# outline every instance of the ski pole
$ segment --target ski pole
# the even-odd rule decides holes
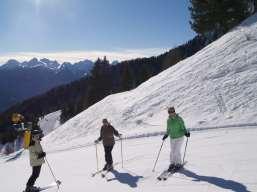
[[[97,144],[95,144],[96,154],[96,161],[97,171],[99,171],[99,166],[98,157],[98,153]]]
[[[183,159],[183,163],[184,165],[184,161],[186,153],[186,152],[188,141],[188,136],[187,139],[184,152]]]
[[[156,171],[155,170],[156,165],[160,155],[161,150],[163,146],[165,140],[163,140],[161,146],[159,150],[158,155],[153,168],[152,172]]]
[[[57,186],[59,190],[59,186],[61,183],[61,181],[57,180],[50,165],[46,157],[45,156],[45,160],[53,177],[57,185]]]
[[[122,164],[122,169],[124,164],[123,163],[123,151],[122,138],[121,139],[121,154]]]

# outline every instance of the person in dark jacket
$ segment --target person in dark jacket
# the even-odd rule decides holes
[[[103,169],[104,170],[109,170],[113,169],[113,165],[112,150],[114,146],[115,142],[114,138],[114,134],[117,137],[121,138],[122,135],[109,123],[107,119],[103,119],[102,121],[103,125],[102,125],[100,133],[100,137],[95,141],[96,144],[100,142],[101,140],[103,143],[103,144],[105,152],[105,159],[106,163]]]

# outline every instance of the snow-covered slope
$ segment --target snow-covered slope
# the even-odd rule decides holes
[[[244,128],[197,132],[193,132],[188,144],[186,157],[187,163],[184,170],[174,175],[164,182],[157,182],[156,177],[169,165],[169,144],[168,139],[165,143],[156,167],[156,171],[152,172],[153,167],[156,156],[161,143],[161,137],[152,137],[128,140],[123,141],[124,168],[121,167],[120,142],[117,142],[113,151],[114,163],[118,162],[115,168],[116,171],[107,175],[107,180],[98,175],[93,178],[90,174],[96,170],[95,150],[94,146],[85,147],[61,152],[47,153],[47,158],[57,178],[62,182],[59,192],[83,192],[87,191],[94,192],[110,191],[115,192],[175,192],[253,192],[257,191],[257,167],[256,163],[257,159],[256,146],[257,129],[249,129]],[[0,177],[1,179],[0,192],[18,192],[23,190],[31,173],[31,168],[29,165],[29,158],[26,151],[17,161],[14,157],[0,157]],[[41,174],[35,186],[45,186],[53,181],[52,176],[46,164],[42,168]],[[104,163],[104,159],[102,146],[98,146],[99,164],[101,168]],[[49,192],[56,192],[55,188],[46,191]]]
[[[241,192],[257,191],[257,155],[256,151],[257,137],[256,111],[257,103],[257,14],[232,31],[190,58],[167,70],[146,82],[133,91],[112,95],[106,98],[75,117],[51,133],[43,139],[44,149],[47,153],[47,157],[58,179],[62,181],[60,192],[106,191],[121,192],[137,191],[142,192],[182,192],[186,191],[199,192],[220,192],[224,191]],[[108,118],[117,129],[127,137],[131,135],[148,135],[152,132],[159,132],[164,130],[167,116],[166,110],[168,106],[175,106],[177,110],[185,120],[188,127],[195,128],[200,131],[192,131],[188,144],[185,169],[175,174],[165,182],[157,182],[156,177],[169,165],[169,145],[166,139],[156,168],[156,172],[152,172],[157,153],[161,145],[161,136],[152,136],[123,140],[124,167],[121,166],[120,150],[121,142],[116,142],[113,152],[115,171],[107,175],[107,179],[102,179],[99,175],[92,179],[91,174],[96,168],[96,151],[92,141],[98,136],[102,118]],[[10,192],[22,191],[31,172],[28,156],[28,152],[7,157],[0,157],[0,176],[1,180],[0,191]],[[43,186],[52,182],[52,177],[47,165],[44,165],[39,179],[36,185]],[[104,164],[103,148],[98,145],[98,152],[100,167]],[[228,127],[223,129],[207,130],[212,127]],[[47,192],[53,192],[57,189],[51,189]]]
[[[193,128],[204,127],[255,123],[257,114],[257,21],[257,15],[254,15],[239,26],[202,50],[193,56],[183,61],[152,78],[135,89],[131,91],[109,96],[75,117],[51,133],[46,139],[51,145],[60,146],[63,144],[74,145],[80,143],[91,142],[98,134],[102,118],[108,118],[115,127],[125,134],[133,134],[142,132],[157,131],[161,131],[165,129],[165,124],[167,115],[166,108],[174,105],[178,112],[185,120],[187,127]]]
[[[53,131],[55,129],[60,126],[60,119],[61,111],[57,111],[52,113],[51,113],[41,118],[38,123],[40,127],[43,131],[44,135],[46,135]]]

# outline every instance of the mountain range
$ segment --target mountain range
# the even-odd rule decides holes
[[[23,100],[42,93],[47,91],[54,87],[64,84],[68,83],[81,78],[89,73],[92,68],[94,63],[89,60],[85,60],[75,63],[65,62],[61,64],[59,62],[50,60],[45,58],[41,59],[34,58],[28,61],[21,62],[12,59],[8,61],[4,64],[0,66],[0,88],[1,92],[0,97],[0,111],[3,111],[9,107]]]

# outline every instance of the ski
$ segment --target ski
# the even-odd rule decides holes
[[[104,178],[105,178],[108,173],[113,171],[115,169],[111,168],[113,169],[105,170],[104,173],[103,171],[101,175],[103,179]]]
[[[105,170],[101,169],[102,170],[99,170],[91,174],[92,177],[95,177],[97,175],[105,172],[109,170]],[[119,164],[119,162],[117,162],[113,164],[113,167]]]
[[[177,168],[179,169],[175,169],[171,171],[170,171],[166,174],[164,176],[162,179],[162,180],[166,181],[169,177],[181,169],[182,168]]]
[[[43,187],[39,187],[39,191],[38,189],[39,192],[41,191],[45,191],[43,190],[49,189],[54,187],[58,187],[58,184],[56,183],[52,183],[54,184],[51,184],[47,186]]]
[[[58,184],[56,183],[52,183],[52,184],[42,187],[35,187],[35,188],[30,191],[32,192],[38,192],[46,190],[51,188],[58,187]],[[25,192],[25,191],[26,190],[22,191]]]
[[[170,171],[166,170],[162,172],[157,178],[158,180],[162,180],[165,175]]]
[[[169,171],[167,170],[163,171],[161,175],[156,178],[161,181],[162,180],[166,181],[170,176],[182,169],[187,162],[185,162],[180,166],[182,167],[176,168],[172,169],[174,170]]]
[[[96,175],[101,173],[105,171],[105,170],[102,169],[102,170],[97,171],[91,174],[92,177],[95,177]]]

